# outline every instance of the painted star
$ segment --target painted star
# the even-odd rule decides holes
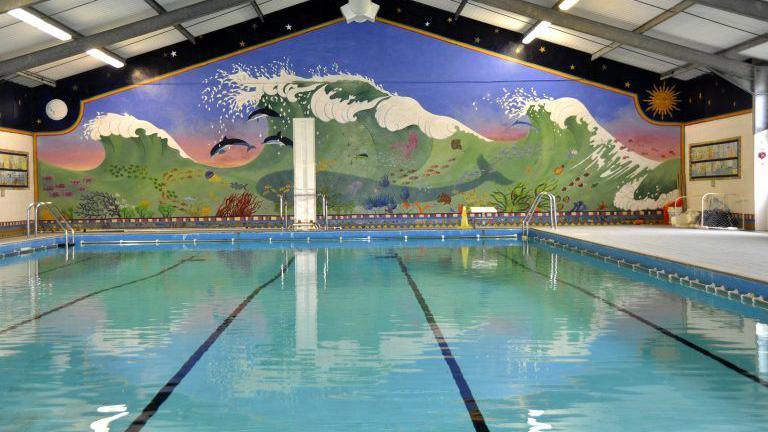
[[[430,25],[430,21],[426,21],[424,24],[425,27],[429,27]]]
[[[542,45],[539,49],[539,50],[541,53],[545,53],[546,51],[546,47]]]
[[[286,30],[291,31],[292,29],[292,25],[290,24],[288,24],[285,26]]]
[[[452,17],[448,17],[447,20],[448,23],[452,23],[453,22],[453,18]]]
[[[245,47],[245,45],[246,45],[244,41],[240,41],[239,43],[240,47]]]
[[[571,69],[569,70],[575,70],[575,68],[576,68],[574,64],[571,64],[569,68]]]
[[[607,70],[607,65],[605,64],[604,63],[601,67],[601,68],[603,71]]]
[[[626,88],[630,88],[631,87],[631,83],[628,81],[624,83],[624,87]]]
[[[73,85],[72,88],[73,91],[78,91],[79,88],[78,85]]]
[[[402,10],[399,6],[397,9],[396,7],[396,12],[399,13],[403,12],[402,11]]]
[[[42,124],[42,120],[38,118],[36,121],[37,124]]]
[[[170,54],[171,56],[173,58],[177,57],[177,53],[175,50],[173,52],[172,50]]]
[[[474,40],[475,43],[478,44],[480,43],[481,39],[480,37],[475,37]]]
[[[499,28],[495,28],[494,30],[495,31],[493,32],[498,34],[500,31],[500,29]]]

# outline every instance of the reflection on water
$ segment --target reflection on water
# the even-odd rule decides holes
[[[317,309],[318,305],[317,292],[317,250],[299,250],[295,252],[294,271],[296,304],[295,313],[296,351],[315,351],[317,347]]]

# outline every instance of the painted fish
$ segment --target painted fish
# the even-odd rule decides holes
[[[268,117],[272,117],[279,118],[280,114],[273,110],[269,108],[265,107],[260,107],[255,110],[248,115],[248,120],[257,120],[261,118]]]
[[[263,142],[264,145],[292,146],[293,146],[293,141],[286,137],[282,136],[281,130],[276,135],[268,136]]]
[[[230,186],[230,188],[237,190],[244,190],[246,189],[248,185],[243,183],[233,182],[231,182],[229,186]]]
[[[224,138],[213,146],[209,154],[212,156],[225,153],[231,146],[241,146],[245,147],[249,151],[256,148],[242,139],[234,138],[229,138],[224,135]]]
[[[553,171],[555,175],[560,175],[563,173],[564,169],[564,165],[560,165],[560,166],[555,168]]]
[[[352,157],[353,160],[361,160],[366,159],[370,156],[366,153],[360,153]]]

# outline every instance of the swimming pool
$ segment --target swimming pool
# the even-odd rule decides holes
[[[543,430],[652,430],[755,431],[768,423],[768,311],[662,281],[588,257],[543,245],[510,239],[402,241],[100,246],[79,247],[67,262],[59,250],[0,260],[0,431],[86,431],[90,430],[165,431],[311,431],[368,430],[396,431]]]

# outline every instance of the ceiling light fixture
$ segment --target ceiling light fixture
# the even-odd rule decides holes
[[[541,21],[525,35],[522,41],[523,44],[529,44],[543,33],[550,27],[551,23],[548,21]]]
[[[116,68],[121,68],[125,66],[124,62],[108,54],[101,50],[97,49],[90,49],[85,52],[89,55],[103,62]]]
[[[563,0],[558,6],[559,9],[564,11],[568,10],[578,3],[580,1],[578,0]]]
[[[72,39],[72,35],[66,31],[57,27],[24,9],[17,8],[9,10],[8,14],[19,20],[24,22],[62,41],[67,41]]]

